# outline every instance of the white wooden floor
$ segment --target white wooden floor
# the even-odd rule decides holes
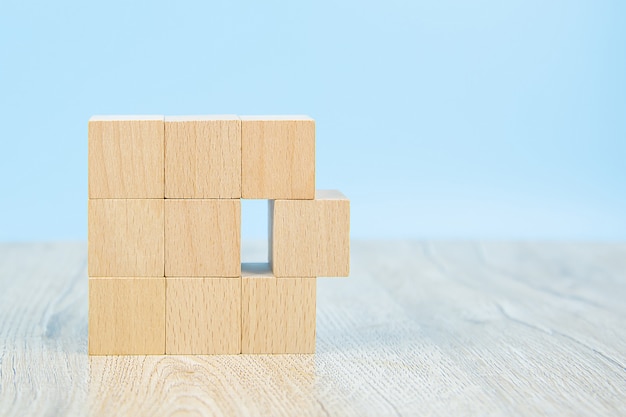
[[[351,278],[318,280],[317,354],[313,355],[251,356],[86,357],[87,310],[86,243],[0,244],[0,416],[112,415],[117,416],[201,415],[380,416],[472,415],[481,416],[549,415],[626,416],[626,244],[526,243],[434,243],[392,241],[386,242],[353,242]]]

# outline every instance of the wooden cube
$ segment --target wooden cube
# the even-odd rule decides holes
[[[242,198],[251,199],[313,199],[315,194],[315,121],[307,116],[243,116],[241,129],[242,135]]]
[[[269,269],[269,264],[242,264],[242,353],[271,354],[302,353],[315,353],[316,300],[316,278],[275,278]]]
[[[90,119],[88,126],[88,178],[89,198],[164,198],[164,116],[95,116]]]
[[[348,276],[350,263],[350,202],[341,192],[332,190],[318,190],[315,200],[277,200],[269,202],[270,234],[270,260],[273,272],[277,277],[319,277]]]
[[[236,116],[176,116],[165,118],[165,198],[241,198],[241,120]]]
[[[88,201],[88,275],[94,277],[164,277],[164,200],[154,199],[93,199]]]
[[[166,354],[241,354],[241,277],[236,278],[170,278],[166,280],[167,293]]]
[[[138,355],[165,354],[165,278],[89,278],[89,292],[88,349],[90,355],[121,355],[134,354]]]
[[[166,199],[165,204],[165,277],[240,277],[241,203],[240,199],[206,199],[190,200]]]

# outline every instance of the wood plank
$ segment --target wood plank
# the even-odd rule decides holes
[[[94,116],[88,122],[88,178],[89,198],[164,198],[164,116]]]
[[[271,272],[268,264],[242,264],[242,353],[266,354],[309,353],[315,353],[316,301],[316,278],[275,278]]]
[[[164,199],[90,199],[88,205],[89,275],[93,277],[164,277]]]
[[[215,115],[211,116],[165,116],[165,198],[241,198],[241,122],[238,116],[226,115],[222,116]]]
[[[315,121],[307,116],[241,116],[242,124],[242,197],[249,199],[313,199],[315,195]]]
[[[278,277],[348,277],[350,270],[350,202],[341,192],[334,190],[317,190],[315,200],[270,200],[268,214],[270,219],[269,256],[273,273]]]
[[[165,278],[89,278],[89,326],[88,351],[90,355],[149,355],[154,354],[161,355],[165,353]]]
[[[241,229],[241,199],[166,199],[165,204],[165,277],[240,277],[241,257],[240,253]]]
[[[167,283],[167,295],[166,354],[241,354],[241,278],[168,278]]]
[[[626,243],[603,243],[355,241],[352,245],[353,262],[350,280],[319,280],[317,294],[317,343],[315,355],[87,356],[87,246],[83,243],[0,243],[0,415],[7,417],[29,415],[99,415],[123,416],[193,414],[201,416],[292,415],[310,416],[443,415],[535,416],[548,414],[585,416],[626,415],[624,368],[626,363],[623,308],[617,301],[626,298]]]

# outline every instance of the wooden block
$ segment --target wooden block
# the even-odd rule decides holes
[[[241,199],[207,199],[189,200],[167,199],[165,203],[165,277],[240,277]]]
[[[166,298],[167,312],[166,335],[166,354],[241,354],[241,278],[171,278],[166,280]]]
[[[273,354],[298,353],[315,353],[316,300],[316,278],[275,278],[269,269],[269,264],[242,264],[242,353]]]
[[[165,198],[241,198],[241,120],[236,116],[178,116],[165,118]]]
[[[164,116],[95,116],[90,119],[88,129],[88,178],[89,198],[164,198]]]
[[[242,197],[249,199],[313,199],[315,194],[315,121],[307,116],[242,116]]]
[[[333,190],[317,190],[316,200],[277,200],[269,202],[270,233],[269,256],[273,272],[278,277],[319,277],[348,276],[350,263],[350,202],[341,192]]]
[[[113,276],[138,277],[164,277],[164,199],[93,199],[88,201],[88,274],[92,277],[109,277]]]
[[[134,354],[138,355],[159,354],[165,354],[165,278],[89,278],[89,299],[88,350],[90,355],[121,355]]]

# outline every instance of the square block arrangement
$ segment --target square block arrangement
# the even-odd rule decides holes
[[[315,345],[316,295],[316,279],[308,277],[300,278],[285,278],[277,279],[271,271],[268,264],[242,264],[242,353],[314,353]]]
[[[165,234],[166,238],[165,253],[165,276],[180,277],[237,277],[241,275],[240,257],[241,203],[239,199],[166,199],[165,204]]]
[[[89,234],[88,257],[88,272],[91,277],[164,277],[164,199],[91,199],[88,203],[88,226]]]
[[[166,341],[166,354],[241,354],[241,278],[167,278]]]
[[[237,116],[174,116],[165,118],[165,198],[187,199],[194,198],[214,199],[225,198],[241,198],[241,122]]]
[[[89,124],[88,164],[89,168],[88,183],[90,199],[106,198],[111,199],[164,198],[164,116],[97,116],[90,119]]]
[[[314,200],[270,200],[269,205],[270,232],[269,259],[274,274],[278,277],[349,276],[349,228],[350,210],[349,201],[341,192],[334,190],[317,190]]]
[[[258,354],[315,353],[316,284],[318,276],[349,276],[350,202],[340,191],[315,190],[315,121],[307,116],[229,116],[94,116],[89,122],[88,272],[89,276],[89,355],[142,354]],[[241,198],[267,199],[269,206],[269,264],[241,264]]]
[[[315,124],[313,119],[305,116],[242,116],[242,139],[241,143],[242,155],[242,198],[253,199],[313,199],[315,195]]]
[[[135,277],[125,278],[112,277],[104,278],[89,277],[89,334],[88,341],[90,354],[107,354],[111,355],[136,354],[163,354],[166,344],[164,329],[166,313],[166,287],[165,278],[139,278]]]

